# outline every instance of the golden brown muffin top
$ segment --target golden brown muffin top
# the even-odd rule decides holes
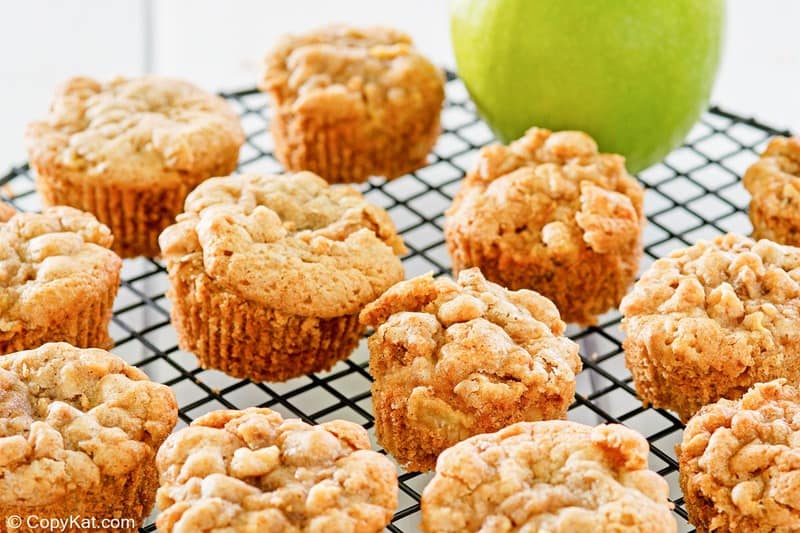
[[[90,214],[68,207],[48,207],[42,214],[6,212],[2,218],[12,215],[4,222],[0,221],[0,332],[12,332],[24,328],[43,327],[74,309],[64,303],[80,298],[83,294],[89,295],[107,291],[109,277],[115,278],[122,266],[120,258],[109,249],[113,240],[109,229]]]
[[[749,168],[743,177],[743,184],[753,196],[772,196],[777,215],[786,210],[787,205],[792,206],[796,210],[800,205],[800,137],[775,137],[770,142],[758,161]]]
[[[444,79],[443,74],[413,47],[411,37],[401,32],[387,27],[371,27],[360,29],[339,25],[331,25],[303,35],[288,35],[281,39],[266,58],[260,87],[271,94],[278,107],[286,106],[296,113],[309,114],[324,110],[326,117],[368,116],[377,121],[392,114],[394,109],[412,109],[423,105],[434,97],[442,100]]]
[[[206,180],[187,197],[184,214],[179,215],[176,224],[166,229],[160,238],[162,254],[168,262],[179,262],[201,257],[206,274],[227,289],[248,299],[288,313],[326,318],[354,314],[405,275],[397,255],[406,251],[386,211],[370,203],[355,189],[347,187],[332,188],[321,178],[308,171],[280,176],[249,174]]]
[[[791,531],[800,523],[800,391],[781,379],[756,385],[737,401],[723,399],[716,403],[703,407],[687,424],[678,453],[681,460],[681,474],[690,490],[695,490],[715,508],[717,514],[710,524],[711,529],[727,530],[743,518],[753,519],[762,528],[758,531]]]
[[[465,438],[476,420],[499,409],[517,411],[522,417],[539,418],[548,405],[566,397],[567,407],[572,399],[576,374],[582,367],[576,344],[564,336],[565,325],[553,303],[536,292],[528,290],[510,291],[485,280],[477,268],[463,270],[456,281],[443,277],[435,279],[429,274],[399,283],[365,308],[360,317],[361,322],[377,328],[370,340],[373,357],[370,363],[371,372],[387,387],[400,387],[407,390],[407,407],[412,416],[435,427],[449,425],[455,439]]]
[[[423,531],[430,533],[493,531],[515,532],[523,529],[527,531],[645,531],[653,533],[674,532],[677,528],[668,499],[668,483],[657,474],[647,469],[648,443],[641,435],[621,425],[602,425],[594,428],[567,421],[519,422],[497,432],[472,437],[443,452],[438,459],[436,475],[422,494]]]
[[[144,373],[103,350],[75,348],[65,343],[51,343],[34,350],[20,352],[0,357],[0,501],[7,509],[19,505],[44,505],[62,498],[69,491],[95,488],[104,476],[118,477],[126,475],[154,456],[158,447],[172,430],[177,420],[177,408],[174,396],[168,387],[151,382]]]
[[[154,76],[145,76],[131,79],[117,78],[105,83],[83,77],[72,78],[58,88],[46,119],[30,123],[26,133],[29,156],[34,167],[48,172],[69,175],[80,175],[82,179],[101,179],[105,182],[119,182],[127,186],[179,181],[198,175],[206,177],[214,173],[222,160],[228,160],[231,151],[237,152],[245,138],[237,116],[224,100],[184,81]]]
[[[371,450],[367,432],[359,425],[339,420],[312,426],[296,419],[284,419],[276,412],[262,408],[250,408],[242,411],[215,411],[197,419],[188,427],[170,436],[158,452],[157,461],[161,483],[156,503],[161,511],[157,524],[160,531],[205,531],[217,528],[228,531],[305,532],[353,531],[376,533],[389,523],[397,504],[397,471],[386,457]]]
[[[800,343],[800,249],[764,240],[757,241],[735,234],[727,234],[710,241],[701,241],[690,247],[677,250],[653,263],[622,302],[620,308],[624,316],[623,326],[629,333],[639,331],[650,322],[662,324],[673,352],[684,354],[716,371],[737,376],[777,349],[788,346],[795,347]]]
[[[578,259],[579,251],[587,247],[598,254],[614,253],[631,248],[639,238],[643,223],[642,212],[643,188],[626,171],[623,157],[615,154],[600,154],[595,141],[585,133],[576,131],[552,132],[546,129],[532,128],[521,138],[506,146],[494,145],[483,148],[447,213],[447,226],[465,234],[475,246],[490,247],[522,263],[533,257],[549,256],[554,260],[568,263]]]

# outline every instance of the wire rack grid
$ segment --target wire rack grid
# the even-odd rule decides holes
[[[363,424],[375,444],[366,346],[364,341],[352,355],[328,372],[304,376],[281,383],[258,383],[235,379],[217,371],[200,369],[194,355],[180,350],[169,319],[170,301],[164,296],[168,285],[165,269],[159,261],[142,258],[126,261],[111,327],[115,353],[174,390],[180,407],[178,429],[209,411],[222,408],[269,407],[289,416],[317,423],[339,418]],[[704,114],[683,144],[662,162],[637,175],[646,188],[645,211],[649,222],[644,231],[645,254],[640,271],[675,248],[731,231],[748,234],[751,228],[745,212],[749,198],[739,178],[772,135],[789,134],[714,107]],[[433,270],[436,275],[449,273],[450,264],[442,236],[443,214],[481,146],[493,141],[492,133],[478,117],[461,81],[449,73],[442,116],[443,130],[426,168],[389,182],[376,178],[359,187],[370,201],[388,210],[410,251],[403,259],[408,278]],[[623,360],[619,312],[613,311],[602,316],[597,326],[580,329],[571,325],[567,334],[580,343],[584,369],[578,378],[575,400],[568,414],[569,419],[592,425],[606,422],[623,423],[646,436],[651,445],[650,466],[668,480],[680,531],[690,531],[678,483],[674,448],[684,429],[678,418],[667,411],[641,407]],[[278,172],[282,168],[272,155],[273,145],[268,132],[270,113],[265,96],[254,89],[222,94],[239,113],[248,138],[240,156],[240,171]],[[420,495],[431,475],[400,471],[399,507],[388,530],[395,532],[418,532]],[[0,180],[0,197],[22,211],[39,210],[40,206],[28,164],[14,168]],[[152,516],[141,531],[155,531]]]

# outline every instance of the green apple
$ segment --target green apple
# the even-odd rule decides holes
[[[458,71],[483,118],[503,143],[519,137],[532,125],[556,130],[579,129],[593,135],[603,151],[625,154],[630,172],[636,172],[658,161],[678,145],[706,107],[721,55],[724,17],[724,0],[451,0],[451,30]]]

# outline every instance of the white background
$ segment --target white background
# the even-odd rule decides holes
[[[343,21],[355,24],[379,23],[395,25],[409,32],[428,56],[441,65],[453,67],[448,28],[446,0],[379,1],[375,0],[160,0],[28,0],[0,2],[0,17],[4,27],[0,37],[0,94],[2,127],[0,131],[0,172],[24,159],[22,133],[26,122],[45,113],[54,85],[71,75],[85,74],[103,78],[118,74],[132,75],[150,71],[189,79],[211,90],[252,87],[258,74],[260,58],[279,34],[289,31],[300,31],[328,22]],[[711,101],[743,115],[754,116],[770,124],[800,133],[800,0],[729,0],[725,56]]]

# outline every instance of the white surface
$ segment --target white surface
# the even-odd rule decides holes
[[[5,23],[0,39],[0,97],[3,127],[0,131],[0,172],[25,158],[21,135],[28,121],[45,113],[54,85],[70,75],[85,73],[103,78],[115,74],[138,74],[151,68],[155,72],[186,78],[213,90],[254,86],[262,54],[282,32],[299,31],[329,22],[343,21],[355,24],[381,23],[394,25],[411,33],[420,48],[437,63],[452,67],[446,0],[407,0],[403,2],[366,0],[293,0],[289,2],[254,0],[71,0],[29,0],[25,2],[2,2],[0,17]],[[727,109],[800,133],[800,98],[796,95],[800,82],[800,0],[729,0],[726,51],[712,100]]]

